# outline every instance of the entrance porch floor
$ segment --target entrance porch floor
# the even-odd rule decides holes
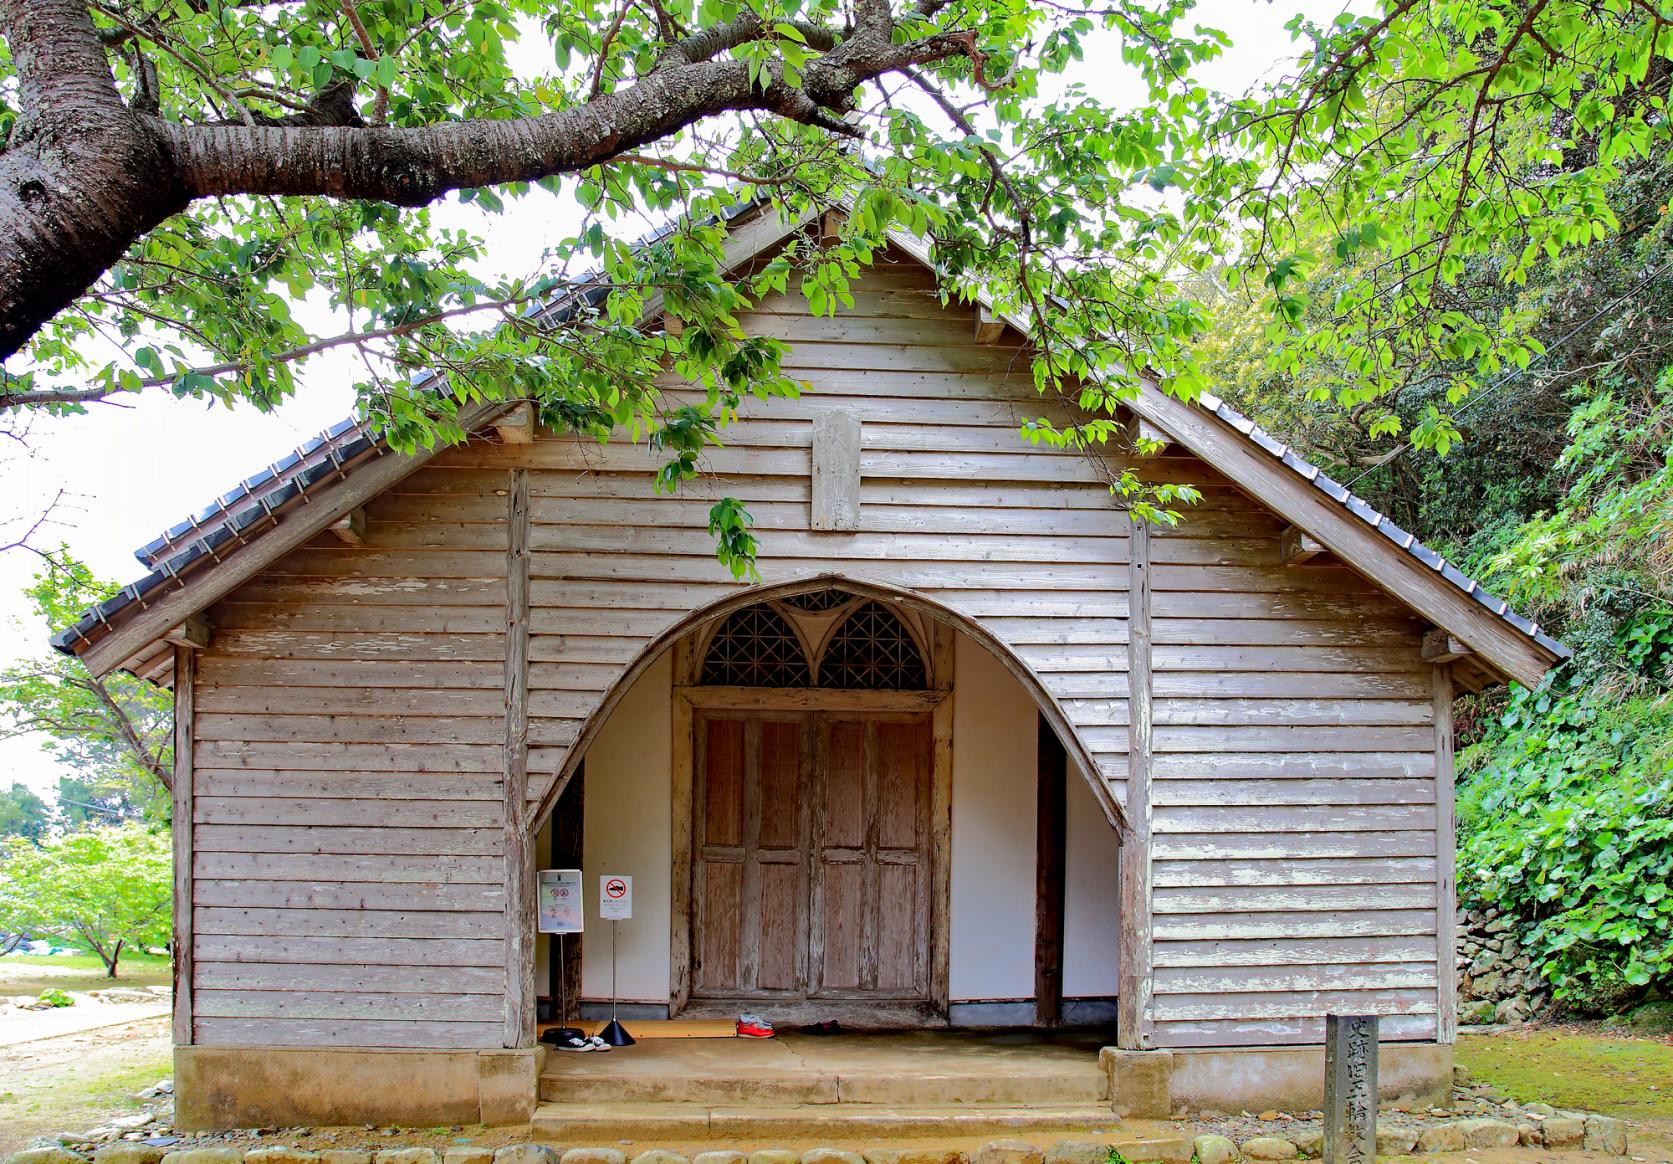
[[[540,1083],[541,1104],[533,1123],[537,1134],[553,1139],[697,1141],[794,1139],[857,1140],[931,1135],[982,1136],[1020,1133],[1113,1133],[1119,1126],[1108,1102],[1108,1083],[1097,1054],[1109,1037],[1094,1033],[999,1032],[938,1030],[813,1036],[789,1033],[770,1039],[655,1039],[605,1053],[549,1052]]]

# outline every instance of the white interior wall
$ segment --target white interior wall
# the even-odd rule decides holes
[[[633,877],[633,918],[617,923],[617,996],[620,1000],[666,1004],[669,999],[671,900],[671,656],[666,652],[632,686],[610,716],[586,755],[583,845],[585,939],[582,958],[582,989],[585,1000],[607,1000],[611,989],[611,924],[598,919],[599,881],[605,874],[624,874]]]
[[[1063,985],[1065,998],[1106,998],[1116,996],[1119,977],[1118,873],[1119,849],[1116,832],[1108,822],[1087,781],[1071,763],[1067,783],[1066,812],[1066,857],[1065,930]]]
[[[1036,768],[1036,707],[1016,679],[984,648],[961,634],[956,641],[954,675],[951,892],[949,991],[951,1001],[1028,999],[1034,995]]]

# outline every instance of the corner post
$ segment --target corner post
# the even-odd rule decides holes
[[[1151,832],[1152,671],[1150,557],[1150,530],[1146,522],[1133,521],[1130,544],[1129,628],[1129,727],[1126,813],[1130,828],[1120,845],[1119,892],[1119,977],[1117,1045],[1125,1049],[1148,1049],[1154,1046],[1152,1008],[1153,984]]]
[[[504,750],[503,761],[505,909],[503,914],[506,969],[503,1045],[508,1048],[532,1047],[535,1043],[535,957],[533,911],[533,843],[528,828],[528,749],[529,547],[530,499],[527,470],[511,470],[508,506],[507,596],[504,693]]]
[[[172,783],[172,834],[174,867],[172,944],[173,948],[174,998],[172,1025],[173,1044],[187,1047],[194,1042],[192,991],[194,971],[193,944],[194,891],[193,886],[194,783],[194,731],[196,655],[194,651],[177,645],[174,652],[174,763]]]

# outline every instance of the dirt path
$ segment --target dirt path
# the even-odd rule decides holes
[[[114,1026],[0,1048],[0,1156],[15,1150],[32,1138],[65,1130],[84,1131],[109,1117],[134,1112],[139,1106],[130,1096],[172,1074],[172,1049],[169,1023],[166,1015]]]

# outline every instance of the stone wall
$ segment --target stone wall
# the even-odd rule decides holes
[[[1523,950],[1517,938],[1517,919],[1493,906],[1459,910],[1457,960],[1459,1024],[1521,1023],[1546,1008],[1550,1000],[1549,990],[1528,953]]]

